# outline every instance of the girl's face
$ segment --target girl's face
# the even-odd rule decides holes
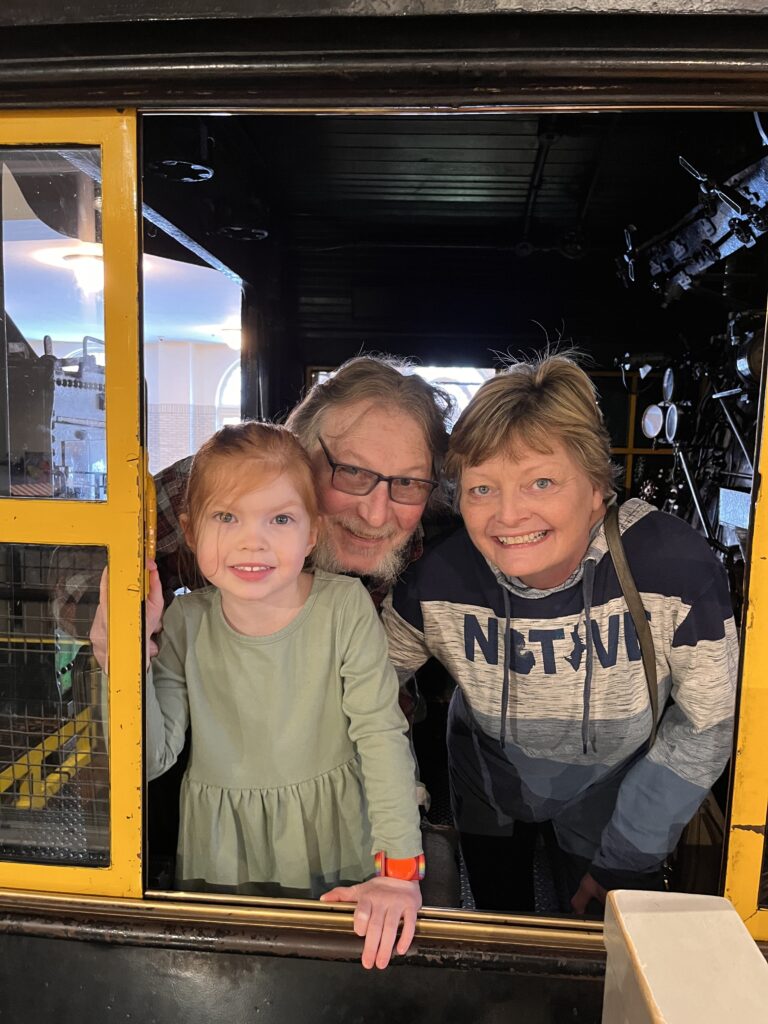
[[[188,531],[187,541],[204,576],[221,591],[224,610],[248,613],[263,605],[271,610],[294,608],[303,603],[300,579],[305,559],[315,543],[318,532],[290,475],[282,474],[259,487],[233,498],[214,499],[200,518],[193,535]]]
[[[471,540],[481,553],[507,576],[519,578],[527,585],[539,589],[549,589],[563,584],[577,567],[587,550],[591,528],[605,513],[604,497],[561,441],[552,441],[552,454],[542,453],[522,444],[515,445],[515,458],[502,454],[462,471],[460,509]]]

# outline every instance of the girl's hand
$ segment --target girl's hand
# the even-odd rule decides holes
[[[145,630],[147,642],[146,665],[158,653],[157,643],[151,638],[161,629],[164,606],[162,588],[156,563],[152,559],[147,559],[146,566],[149,576],[149,589],[145,603]],[[107,626],[108,594],[108,569],[104,568],[100,581],[99,603],[90,630],[90,638],[93,654],[103,671],[108,673],[108,630]]]
[[[362,965],[368,970],[374,966],[382,970],[389,964],[401,919],[402,929],[396,948],[397,954],[404,955],[410,947],[414,935],[418,910],[421,906],[421,893],[418,881],[410,882],[388,877],[376,877],[360,884],[347,887],[338,887],[322,895],[319,899],[326,902],[348,902],[357,904],[354,915],[354,931],[359,936],[365,936],[362,958]]]
[[[587,907],[591,900],[595,899],[604,905],[606,901],[607,894],[607,890],[602,886],[588,873],[582,877],[578,890],[571,899],[571,905],[575,913],[582,915],[586,913]]]

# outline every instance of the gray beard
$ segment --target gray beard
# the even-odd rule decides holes
[[[341,561],[321,528],[319,538],[311,556],[311,562],[314,567],[327,572],[350,575],[371,577],[379,584],[392,587],[405,567],[410,543],[410,537],[403,546],[387,553],[374,568],[365,573],[361,573],[349,570]]]

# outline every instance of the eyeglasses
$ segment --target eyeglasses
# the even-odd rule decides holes
[[[394,502],[407,505],[419,505],[425,503],[438,485],[438,481],[401,476],[386,476],[365,468],[336,462],[332,458],[324,441],[318,436],[319,443],[327,461],[332,470],[331,486],[344,493],[359,496],[369,495],[380,482],[387,482],[389,498]]]

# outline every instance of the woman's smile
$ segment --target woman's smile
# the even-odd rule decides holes
[[[551,530],[543,530],[539,531],[518,535],[498,535],[494,538],[498,543],[504,546],[531,546],[540,543],[550,535]]]

